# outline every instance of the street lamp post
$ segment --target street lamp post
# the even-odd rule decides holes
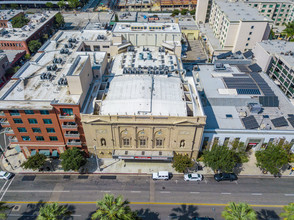
[[[97,151],[95,144],[94,147],[96,158],[97,168],[100,172],[101,170],[100,171],[99,159],[97,153],[96,149]]]

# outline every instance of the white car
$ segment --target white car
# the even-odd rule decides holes
[[[152,175],[152,179],[155,180],[168,180],[170,177],[170,175],[168,171],[160,171],[156,173],[153,173]]]
[[[200,181],[204,178],[203,177],[201,174],[193,173],[191,174],[185,174],[184,176],[184,180],[187,181]]]
[[[2,171],[0,171],[0,179],[5,179],[6,180],[10,179],[13,175],[13,174],[8,172]]]

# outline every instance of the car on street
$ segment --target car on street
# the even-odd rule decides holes
[[[0,179],[4,179],[7,180],[11,178],[12,178],[13,174],[9,172],[4,171],[0,171]]]
[[[234,173],[218,173],[220,174],[216,174],[215,173],[214,178],[217,182],[222,181],[227,181],[225,180],[233,181],[238,179],[237,175]]]
[[[204,178],[203,177],[201,174],[193,173],[187,173],[189,174],[184,174],[184,180],[187,181],[200,181]]]
[[[160,171],[152,174],[152,179],[155,180],[169,180],[171,176],[171,175],[172,174],[167,171]]]

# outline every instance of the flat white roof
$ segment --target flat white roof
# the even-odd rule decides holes
[[[16,10],[10,9],[12,10],[0,10],[0,20],[6,20],[8,21],[15,16],[24,11],[20,10]]]
[[[176,23],[116,23],[113,29],[113,33],[126,33],[139,32],[152,33],[156,32],[163,33],[179,33],[181,32],[178,24]],[[132,29],[132,27],[142,27],[142,29]],[[163,28],[164,29],[159,29],[159,28]]]
[[[291,42],[279,40],[269,40],[260,42],[256,43],[258,44],[266,50],[268,54],[273,55],[275,55],[283,59],[288,65],[288,67],[290,67],[294,68],[294,42]]]
[[[105,115],[109,114],[114,115],[118,114],[121,115],[154,115],[177,116],[187,116],[186,102],[183,99],[183,91],[181,87],[181,81],[179,77],[173,77],[153,75],[120,75],[114,77],[110,84],[110,87],[106,98],[102,103],[101,110],[101,114]]]
[[[238,1],[236,2],[230,2],[226,0],[214,0],[215,2],[221,9],[226,15],[229,21],[241,21],[239,20],[246,21],[271,21],[270,19],[264,16],[260,15],[260,14],[256,8],[253,8],[243,2]]]

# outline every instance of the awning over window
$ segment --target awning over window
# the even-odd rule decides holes
[[[36,154],[36,150],[32,150],[31,152],[31,156],[37,155]]]
[[[55,149],[52,153],[52,157],[59,157],[58,151],[56,150]]]
[[[18,144],[15,148],[15,149],[17,152],[18,153],[22,152],[21,151],[21,149],[19,145]]]
[[[50,156],[50,150],[41,150],[40,149],[39,154],[44,154],[46,156]]]

